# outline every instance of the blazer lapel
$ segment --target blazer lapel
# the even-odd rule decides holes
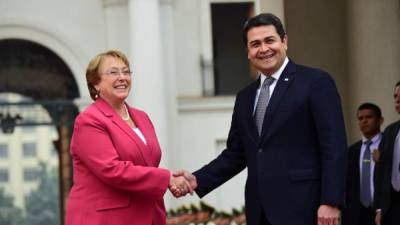
[[[286,92],[289,87],[292,83],[295,77],[294,76],[296,69],[295,64],[289,61],[286,67],[282,73],[275,87],[272,95],[268,104],[264,119],[261,137],[263,141],[267,140],[273,131],[272,123],[276,114],[277,110],[282,102]]]
[[[147,118],[143,118],[141,117],[136,113],[128,106],[129,112],[131,116],[136,124],[136,125],[142,133],[146,140],[147,145],[143,143],[143,141],[135,134],[136,137],[140,139],[140,143],[142,147],[141,149],[144,149],[145,153],[144,152],[144,157],[147,156],[147,161],[150,166],[154,166],[153,158],[152,155],[155,151],[154,147],[156,147],[158,143],[155,143],[155,140],[152,132],[153,128],[154,127],[148,126],[151,124],[147,122],[144,121],[148,119]]]
[[[143,159],[146,164],[147,165],[151,165],[150,154],[149,154],[144,151],[148,151],[147,147],[146,146],[143,142],[136,134],[130,126],[120,118],[108,103],[104,100],[100,98],[98,98],[95,103],[96,107],[107,117],[128,136],[133,140],[138,147],[138,148]]]

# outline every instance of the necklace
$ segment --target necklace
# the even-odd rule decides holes
[[[126,114],[126,117],[121,116],[121,117],[124,121],[128,121],[130,118],[130,117],[129,113],[125,104],[124,105],[125,110]]]

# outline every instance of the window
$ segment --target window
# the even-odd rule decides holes
[[[251,72],[247,56],[246,48],[242,40],[242,30],[244,22],[248,19],[254,10],[253,3],[212,3],[211,8],[212,34],[214,77],[214,85],[215,95],[233,95],[251,81]]]
[[[25,168],[24,171],[24,180],[27,181],[37,181],[39,179],[40,175],[40,170],[36,168]]]
[[[0,182],[8,182],[9,178],[9,174],[7,169],[0,169]]]
[[[1,143],[0,146],[0,158],[8,158],[8,145],[4,143]]]
[[[36,152],[36,143],[30,142],[32,143],[24,143],[23,146],[23,156],[26,157],[35,157],[37,153]]]

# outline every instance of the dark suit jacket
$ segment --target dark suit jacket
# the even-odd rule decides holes
[[[382,209],[382,217],[385,217],[385,214],[388,210],[391,203],[391,192],[392,188],[391,179],[393,158],[394,144],[397,134],[400,128],[400,120],[391,124],[385,129],[383,138],[380,145],[381,155],[380,160],[376,168],[376,176],[377,176],[375,184],[375,209]]]
[[[339,95],[333,80],[326,72],[308,67],[297,65],[289,61],[278,81],[270,100],[265,117],[261,137],[259,137],[254,120],[253,114],[256,92],[260,82],[259,79],[243,89],[237,95],[233,113],[231,126],[227,142],[227,147],[218,157],[202,168],[194,173],[198,180],[197,194],[202,197],[234,176],[247,167],[248,173],[245,189],[246,213],[248,224],[258,224],[261,209],[273,225],[307,225],[316,224],[317,209],[320,204],[342,205],[345,197],[346,141],[344,125]]]
[[[342,213],[342,225],[352,225],[359,224],[360,216],[360,156],[362,141],[360,140],[349,147],[348,152],[348,160],[346,190],[346,206]],[[374,174],[374,180],[376,177]],[[376,172],[376,166],[375,169]]]

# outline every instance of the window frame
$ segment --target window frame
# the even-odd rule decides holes
[[[200,37],[201,41],[200,60],[201,65],[202,87],[202,92],[203,96],[212,97],[220,95],[216,95],[215,84],[214,65],[213,44],[212,21],[211,8],[211,4],[220,3],[227,3],[225,4],[234,3],[254,3],[254,13],[257,14],[260,12],[260,0],[201,0],[200,3]]]

